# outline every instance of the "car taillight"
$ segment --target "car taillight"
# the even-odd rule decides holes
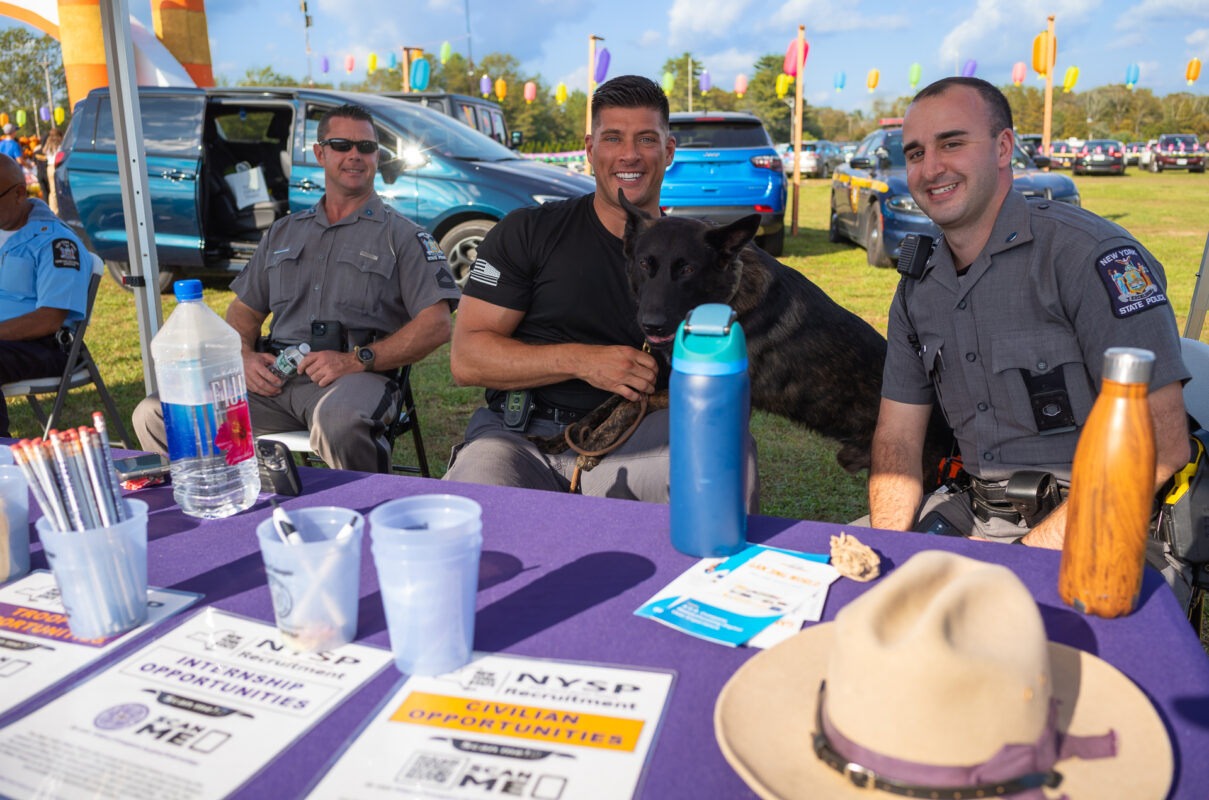
[[[774,213],[774,209],[770,206],[766,205],[754,205],[753,207],[756,212],[763,213]]]
[[[782,171],[783,167],[780,157],[765,155],[753,156],[750,160],[753,165],[759,168],[763,168],[778,171]]]
[[[1115,150],[1111,150],[1109,154],[1113,157],[1119,157],[1123,155],[1123,153]]]
[[[65,159],[66,155],[65,151],[60,150],[55,156],[55,161],[54,163],[56,168],[60,167]]]

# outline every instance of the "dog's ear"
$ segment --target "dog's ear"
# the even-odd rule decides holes
[[[705,242],[723,256],[722,263],[727,264],[753,239],[759,227],[760,219],[760,214],[752,214],[725,226],[712,229],[705,234]]]
[[[627,260],[632,256],[634,239],[653,221],[647,212],[631,203],[625,196],[623,190],[619,188],[618,193],[619,203],[626,213],[627,219],[623,239],[623,255]]]

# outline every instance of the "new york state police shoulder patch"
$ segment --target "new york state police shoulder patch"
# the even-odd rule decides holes
[[[446,261],[446,257],[433,236],[425,231],[421,231],[415,234],[424,251],[427,262]]]
[[[1123,246],[1107,251],[1096,260],[1097,269],[1107,289],[1114,316],[1124,318],[1157,306],[1166,305],[1168,301],[1164,291],[1157,281],[1151,269],[1138,249],[1132,246]]]
[[[57,238],[51,242],[53,263],[56,268],[67,268],[79,271],[81,265],[79,249],[73,240],[66,238]]]

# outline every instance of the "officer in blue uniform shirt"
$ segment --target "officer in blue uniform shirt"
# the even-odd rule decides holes
[[[0,154],[0,385],[30,378],[60,376],[66,365],[66,353],[57,340],[57,333],[66,324],[84,318],[91,271],[90,258],[77,237],[50,210],[41,200],[27,198],[23,170],[13,159]],[[9,437],[9,419],[4,399],[0,394],[0,436]]]

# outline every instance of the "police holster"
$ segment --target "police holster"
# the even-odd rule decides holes
[[[1062,501],[1060,485],[1051,473],[1034,470],[1022,470],[1013,474],[1004,487],[1004,499],[1019,513],[1026,524],[1031,528],[1038,524],[1056,508]]]

